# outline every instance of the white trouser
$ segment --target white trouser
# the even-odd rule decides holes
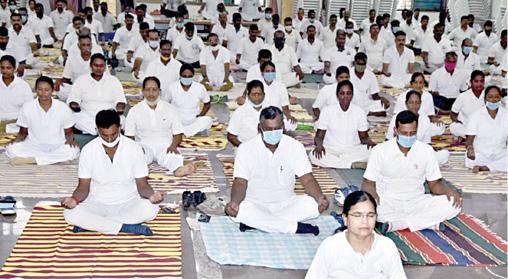
[[[370,112],[385,112],[386,110],[382,104],[381,100],[373,100],[368,98],[368,97],[362,100],[356,100],[353,96],[353,103],[363,109],[366,114]]]
[[[8,133],[16,134],[19,133],[20,127],[15,123],[10,123],[5,126],[5,132]]]
[[[455,122],[454,122],[449,125],[449,128],[452,135],[459,137],[466,138],[466,126],[463,124]]]
[[[428,67],[424,65],[424,70],[430,73],[431,73],[438,69],[442,67],[444,63],[430,63],[429,61],[428,66]]]
[[[124,59],[123,57],[124,65],[127,69],[132,69],[134,64],[134,59],[135,61],[134,57],[131,58],[131,62],[130,63],[127,59],[127,54],[126,52]]]
[[[332,84],[336,82],[336,80],[335,73],[333,73],[329,76],[325,74],[323,76],[323,82],[326,84]]]
[[[148,199],[143,199],[138,196],[126,202],[119,204],[112,205],[104,204],[100,202],[87,199],[78,205],[73,209],[64,209],[64,215],[66,222],[72,225],[80,227],[86,230],[100,232],[106,234],[118,234],[123,224],[137,224],[152,220],[157,216],[159,210],[159,206],[151,203]]]
[[[309,157],[312,164],[322,167],[327,168],[337,168],[346,169],[351,168],[352,163],[357,162],[367,162],[370,152],[366,145],[357,145],[351,147],[347,149],[347,152],[339,152],[330,148],[325,148],[325,153],[320,159],[316,158],[312,151],[309,153]]]
[[[213,121],[211,117],[207,116],[200,116],[202,117],[197,117],[196,119],[189,123],[184,123],[184,134],[186,137],[190,137],[195,135],[200,132],[203,131],[210,129],[213,123]]]
[[[489,68],[491,74],[494,75],[501,75],[502,71],[501,66],[490,65]]]
[[[450,157],[450,153],[448,150],[442,149],[444,150],[435,151],[434,153],[436,160],[437,160],[439,165],[442,165],[447,163],[448,161],[449,155]]]
[[[168,153],[167,150],[171,143],[156,144],[150,143],[139,143],[142,147],[145,154],[145,160],[148,165],[155,161],[161,166],[166,168],[172,173],[178,168],[183,166],[183,158],[182,154]]]
[[[445,195],[434,196],[430,194],[424,194],[409,200],[400,200],[389,198],[380,194],[380,200],[377,208],[378,218],[378,222],[389,222],[391,225],[390,231],[402,230],[408,228],[412,231],[416,231],[429,228],[433,228],[440,223],[455,217],[460,213],[461,209],[453,207],[453,198],[449,201]]]
[[[208,80],[210,85],[213,87],[221,87],[223,84],[224,86],[224,74],[222,73],[215,73],[207,71]],[[232,77],[230,76],[229,75],[228,79],[232,84],[234,81]]]
[[[44,45],[51,45],[56,42],[54,40],[52,37],[47,37],[45,38],[41,38],[41,44]]]
[[[381,80],[381,84],[388,87],[399,88],[403,89],[407,85],[409,85],[411,77],[411,74],[407,74],[397,75],[392,74],[390,77],[384,76],[382,76]]]
[[[68,95],[69,97],[73,85],[64,83],[64,84],[61,85],[59,91],[57,91],[55,92],[59,99],[64,102],[68,99]]]
[[[295,131],[297,129],[298,123],[299,122],[291,123],[285,116],[283,120],[285,130],[288,131]]]
[[[445,132],[446,128],[446,127],[444,124],[438,125],[435,123],[430,123],[428,132],[430,136],[431,137],[439,135],[441,135]]]
[[[295,233],[297,229],[297,223],[303,221],[319,217],[318,204],[312,197],[305,195],[299,196],[295,195],[284,202],[267,204],[257,201],[244,200],[240,204],[238,214],[234,221],[243,223],[249,226],[266,232],[291,233]]]
[[[281,74],[282,79],[282,83],[287,87],[291,87],[296,85],[300,83],[301,82],[299,78],[296,74],[296,72],[288,72],[290,73],[285,73]]]
[[[491,172],[508,172],[507,155],[507,150],[501,150],[490,155],[486,155],[483,153],[475,149],[475,160],[468,159],[466,153],[465,158],[465,167],[472,168],[476,166],[487,166]]]
[[[115,55],[118,60],[122,60],[126,59],[127,50],[125,49],[118,48],[115,52]]]
[[[242,59],[240,59],[240,64],[236,65],[241,69],[247,71],[254,65],[256,65],[255,63],[253,64],[248,63]]]
[[[34,158],[38,165],[47,165],[76,159],[80,153],[79,148],[73,147],[69,145],[65,144],[59,145],[45,145],[35,144],[26,140],[24,141],[11,144],[6,147],[6,155],[10,158],[20,157],[23,158]]]
[[[88,112],[81,110],[80,112],[74,113],[74,117],[76,122],[75,127],[77,129],[85,133],[92,135],[97,135],[96,125],[95,120],[95,115],[89,112]],[[123,127],[125,122],[125,117],[124,115],[120,115],[120,123],[121,127]]]
[[[322,71],[324,68],[324,63],[322,62],[317,62],[315,63],[300,63],[300,66],[303,72],[303,73],[308,74],[312,73],[313,71],[316,72]]]

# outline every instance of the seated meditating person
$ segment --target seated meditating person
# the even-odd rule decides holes
[[[327,106],[321,111],[319,119],[315,125],[317,131],[314,140],[316,146],[309,156],[311,163],[318,166],[328,168],[351,168],[354,162],[367,162],[370,150],[369,149],[375,145],[369,137],[368,133],[369,125],[364,111],[356,105],[352,103],[354,96],[352,83],[347,80],[338,83],[336,87],[336,97],[338,101],[331,105]]]
[[[186,137],[190,137],[202,132],[206,133],[206,132],[213,124],[212,118],[206,115],[210,108],[210,97],[203,85],[194,81],[194,77],[195,71],[191,64],[183,64],[180,68],[179,74],[180,76],[180,80],[171,84],[168,90],[168,95],[162,97],[163,100],[168,102],[176,108],[183,126],[183,132]],[[200,104],[203,103],[203,106],[200,110]]]
[[[199,63],[200,53],[205,47],[203,41],[200,36],[196,34],[195,27],[192,22],[187,22],[185,25],[185,34],[179,35],[176,40],[173,44],[173,55],[176,59],[182,63],[186,63],[191,64],[195,69],[200,67]]]
[[[155,162],[166,168],[177,177],[188,175],[194,172],[196,168],[195,164],[191,163],[184,165],[184,161],[183,157],[178,150],[178,145],[181,143],[183,135],[183,128],[177,111],[168,103],[161,100],[160,80],[156,77],[151,76],[144,78],[142,92],[145,99],[130,109],[126,118],[125,129],[125,136],[129,137],[139,142],[144,152],[147,164]]]
[[[395,104],[394,110],[394,114],[407,109],[406,106],[406,95],[411,91],[418,91],[421,95],[421,104],[419,114],[424,115],[430,116],[434,116],[435,112],[433,100],[432,95],[427,91],[425,89],[427,82],[423,73],[419,72],[412,73],[410,84],[410,88],[399,95]]]
[[[485,105],[484,91],[485,87],[485,74],[481,70],[476,70],[471,73],[470,83],[472,88],[458,95],[451,109],[450,115],[452,122],[449,127],[451,133],[462,141],[466,139],[466,130],[470,117],[479,109]]]
[[[382,71],[383,75],[381,79],[381,84],[387,87],[398,88],[404,88],[410,81],[411,75],[415,70],[415,56],[412,50],[405,46],[406,42],[406,34],[402,31],[395,32],[395,44],[387,49],[384,54],[383,61],[383,67]]]
[[[14,57],[10,55],[5,55],[0,58],[0,71],[2,76],[0,84],[0,130],[4,130],[3,132],[15,133],[19,129],[15,123],[21,109],[24,104],[33,100],[34,99],[32,91],[28,83],[21,78],[16,76],[15,69],[16,71],[16,61]]]
[[[336,69],[335,78],[336,81],[332,84],[326,85],[319,91],[317,96],[312,106],[314,117],[316,121],[319,119],[321,111],[327,106],[331,105],[335,105],[337,102],[337,86],[341,81],[350,79],[350,72],[348,67],[344,66],[341,66]]]
[[[405,105],[405,109],[402,111],[408,110],[414,113],[418,117],[417,140],[427,144],[431,143],[431,136],[442,135],[445,131],[445,124],[435,125],[432,124],[428,115],[419,113],[422,111],[421,106],[422,102],[420,93],[411,89],[405,96],[406,100]],[[435,152],[436,158],[440,165],[444,164],[448,162],[449,155],[449,151],[443,149]],[[386,139],[389,140],[395,137],[394,135],[396,116],[399,112],[393,116],[386,133]]]
[[[127,103],[123,88],[118,78],[105,72],[106,68],[106,58],[101,54],[93,54],[90,60],[91,73],[80,76],[73,85],[67,101],[67,103],[74,112],[75,122],[75,128],[85,133],[92,135],[97,135],[97,131],[94,123],[95,115],[100,111],[106,109],[111,109],[115,108],[118,113],[124,118],[123,114]]]
[[[252,139],[240,145],[236,153],[234,169],[234,180],[231,191],[231,200],[226,206],[225,211],[236,222],[240,223],[239,227],[240,231],[244,231],[255,228],[265,232],[284,233],[311,233],[315,235],[319,235],[319,227],[302,222],[318,217],[320,213],[327,209],[329,205],[328,199],[323,194],[317,182],[312,174],[312,169],[305,150],[301,143],[283,133],[284,128],[282,111],[276,107],[266,107],[261,112],[258,127],[259,135]],[[305,190],[306,195],[295,195],[295,176],[299,177]]]
[[[427,73],[431,73],[443,66],[443,62],[445,58],[446,53],[452,50],[451,41],[444,35],[445,29],[445,25],[442,23],[436,23],[433,28],[433,36],[428,35],[423,40],[421,56],[424,62],[424,71]]]
[[[506,110],[501,104],[501,91],[499,87],[495,86],[488,86],[485,91],[485,106],[477,110],[469,119],[466,131],[466,154],[465,163],[466,167],[471,168],[473,172],[483,171],[500,172],[508,172],[507,159],[508,118]]]
[[[320,245],[308,270],[305,279],[342,278],[381,278],[404,279],[406,278],[398,250],[394,243],[391,239],[379,234],[374,231],[377,214],[377,204],[373,197],[369,193],[362,191],[357,191],[348,195],[345,200],[342,215],[344,222],[343,226],[338,229],[338,233],[325,239]]]
[[[494,74],[495,75],[500,75],[502,71],[502,67],[501,67],[503,55],[506,53],[507,49],[507,29],[505,29],[501,31],[501,33],[500,40],[489,48],[488,55],[487,64],[490,65],[489,68],[490,73]]]
[[[274,45],[268,45],[266,48],[271,51],[272,57],[272,61],[276,66],[282,78],[282,83],[287,87],[295,86],[300,83],[304,76],[304,74],[300,66],[294,49],[289,46],[285,44],[285,33],[281,30],[276,30],[274,36]]]
[[[380,232],[385,232],[401,230],[408,228],[411,232],[426,229],[439,230],[441,222],[448,220],[458,215],[461,210],[462,202],[462,197],[457,191],[442,184],[439,166],[431,146],[417,140],[418,116],[410,111],[402,111],[396,116],[394,133],[397,137],[377,145],[371,152],[362,184],[362,190],[370,193],[379,205],[377,221],[384,223],[379,228]],[[427,181],[431,194],[425,194],[424,181]]]
[[[99,136],[87,144],[82,150],[79,161],[78,174],[78,185],[71,196],[63,198],[60,203],[65,207],[64,218],[67,223],[74,226],[73,232],[77,233],[89,231],[95,231],[103,233],[116,235],[120,232],[150,236],[154,234],[149,227],[140,223],[152,220],[157,216],[159,209],[158,203],[162,202],[164,198],[164,193],[154,191],[148,182],[148,168],[145,161],[143,151],[139,144],[120,134],[120,118],[117,112],[113,110],[101,110],[95,117]]]
[[[306,32],[307,38],[300,41],[297,47],[296,54],[299,60],[300,66],[304,74],[318,73],[322,73],[324,68],[324,64],[322,60],[325,49],[322,41],[316,38],[316,27],[313,25],[309,25]]]
[[[166,95],[169,88],[171,84],[179,80],[179,70],[182,64],[179,61],[172,57],[172,43],[167,40],[161,40],[159,48],[160,54],[160,58],[150,62],[145,73],[146,77],[150,76],[155,77],[161,82],[161,91],[162,96]]]
[[[255,64],[248,69],[246,77],[246,81],[247,83],[253,80],[263,80],[263,75],[261,71],[261,65],[265,63],[266,62],[272,61],[272,55],[269,49],[261,49],[258,54],[257,60],[258,62],[259,63]],[[277,71],[276,80],[281,81],[282,79],[281,75]]]
[[[377,74],[381,73],[383,61],[383,54],[387,47],[385,40],[380,36],[380,26],[374,23],[370,27],[369,31],[371,36],[366,36],[362,38],[363,40],[360,45],[359,50],[360,52],[364,52],[369,57],[368,62],[368,67],[373,73]],[[366,33],[366,30],[363,31]]]
[[[240,69],[245,70],[249,70],[252,66],[256,64],[256,59],[258,52],[264,48],[264,44],[263,40],[259,36],[259,30],[257,24],[251,24],[249,28],[249,35],[240,40],[238,48],[236,52],[236,63]]]
[[[72,112],[65,103],[52,98],[54,84],[52,79],[45,76],[37,78],[35,87],[37,95],[37,99],[25,103],[21,109],[16,123],[20,130],[14,142],[6,147],[6,154],[11,160],[11,164],[31,164],[44,165],[73,160],[79,156],[79,148],[75,145],[73,132],[74,120]]]
[[[470,73],[474,70],[481,70],[481,61],[479,55],[473,52],[473,41],[468,38],[463,40],[460,51],[457,51],[458,56],[457,57],[457,64],[456,69],[464,69]]]
[[[159,51],[160,43],[160,34],[158,30],[154,29],[148,31],[148,41],[137,48],[134,53],[134,63],[132,69],[132,74],[135,79],[142,81],[148,69],[148,65],[153,61],[157,60],[160,56],[160,49]]]
[[[325,52],[323,60],[324,62],[324,69],[323,82],[326,84],[331,84],[336,81],[336,77],[334,74],[338,67],[343,66],[351,67],[354,60],[355,50],[345,46],[346,36],[345,31],[338,29],[336,36],[336,47],[329,49]]]
[[[199,62],[203,78],[202,83],[208,91],[212,91],[214,87],[219,88],[220,91],[229,91],[233,86],[230,75],[230,54],[228,49],[220,45],[219,44],[219,39],[218,35],[214,33],[210,33],[208,36],[209,45],[202,50],[199,56]]]

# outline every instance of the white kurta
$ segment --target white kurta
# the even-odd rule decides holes
[[[199,58],[200,65],[206,65],[206,72],[210,86],[219,87],[224,84],[225,68],[224,70],[225,64],[230,64],[230,57],[229,52],[225,47],[219,46],[218,54],[215,57],[213,53],[211,47],[205,47],[201,52]]]
[[[423,94],[421,94],[421,103],[419,111],[418,110],[419,114],[428,116],[430,115],[434,115],[435,113],[433,99],[432,95],[427,91],[423,91]],[[395,104],[394,110],[394,114],[397,114],[399,112],[407,109],[406,104],[406,97],[408,93],[411,89],[400,94]]]
[[[306,39],[300,42],[297,49],[296,54],[300,62],[300,66],[304,73],[311,73],[317,71],[322,71],[324,67],[324,63],[322,60],[324,53],[325,49],[321,40],[315,39],[313,43],[311,43]]]
[[[279,51],[276,47],[271,45],[266,47],[272,54],[272,62],[275,64],[277,72],[280,72],[282,78],[282,82],[288,87],[298,84],[300,81],[293,70],[295,66],[299,65],[295,50],[292,48],[286,45]]]
[[[350,80],[354,86],[353,103],[361,108],[365,113],[374,112],[381,112],[385,110],[380,100],[373,100],[372,95],[380,92],[380,91],[377,79],[373,72],[367,69],[366,68],[362,78],[357,77],[353,66],[350,70]]]
[[[386,50],[383,59],[383,64],[389,64],[388,71],[391,75],[390,77],[384,76],[382,77],[381,82],[385,86],[397,88],[404,88],[410,81],[411,75],[408,71],[408,67],[410,63],[415,63],[415,56],[413,51],[406,47],[404,47],[404,51],[400,55],[395,45]]]
[[[24,104],[34,99],[32,91],[28,83],[22,79],[15,76],[13,81],[7,87],[3,80],[0,77],[0,120],[12,120],[17,118],[20,110]]]
[[[458,119],[461,123],[455,122],[451,123],[449,128],[451,133],[456,136],[466,138],[466,128],[468,125],[470,117],[479,109],[485,106],[484,93],[483,91],[479,97],[475,96],[471,89],[460,94],[455,101],[451,109],[452,112],[458,114]]]
[[[125,58],[127,53],[128,47],[132,38],[134,38],[136,34],[139,34],[137,29],[134,28],[134,26],[129,30],[124,26],[123,26],[118,29],[117,29],[113,38],[113,42],[117,43],[119,44],[115,52],[116,57],[119,59],[123,59]]]
[[[227,132],[233,135],[237,136],[240,142],[244,143],[253,138],[257,136],[258,132],[257,128],[259,123],[259,118],[261,110],[257,110],[253,108],[251,104],[247,103],[235,109],[230,118],[228,127]]]
[[[200,53],[205,47],[203,42],[201,38],[195,34],[194,35],[191,40],[188,40],[185,35],[179,36],[174,44],[173,48],[178,50],[176,58],[177,59],[186,63],[194,63],[199,61]]]
[[[173,58],[165,65],[159,58],[150,62],[145,73],[145,77],[154,76],[158,78],[161,83],[161,95],[164,96],[170,93],[168,91],[171,84],[179,80],[180,77],[179,72],[182,65],[179,61]],[[165,99],[165,96],[160,98]]]
[[[239,43],[238,49],[237,49],[236,53],[241,55],[239,67],[244,70],[248,70],[251,67],[257,63],[258,54],[260,50],[264,48],[264,44],[262,38],[256,38],[255,42],[252,42],[248,37],[244,37]]]
[[[359,48],[359,52],[363,52],[367,54],[368,59],[367,61],[368,65],[372,71],[376,70],[381,72],[382,68],[384,51],[386,50],[387,46],[386,42],[380,37],[375,41],[369,37],[362,41]]]
[[[324,56],[323,61],[330,63],[330,68],[331,76],[323,75],[323,82],[327,84],[334,83],[336,81],[335,76],[336,71],[339,66],[351,67],[353,62],[356,51],[353,49],[346,47],[340,52],[337,47],[333,47],[335,48],[328,49],[323,56]]]
[[[457,98],[461,91],[465,91],[468,87],[469,76],[467,71],[462,69],[455,69],[451,75],[443,66],[432,73],[429,84],[429,91],[434,92],[438,92],[440,96],[448,98]]]

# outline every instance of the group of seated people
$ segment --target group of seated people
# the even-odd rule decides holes
[[[448,112],[452,121],[450,132],[466,145],[465,165],[473,171],[507,172],[508,115],[502,100],[506,93],[496,85],[485,86],[494,75],[506,73],[506,55],[499,57],[499,49],[506,50],[506,29],[490,47],[483,41],[492,39],[492,22],[487,21],[480,33],[471,31],[469,16],[461,22],[461,26],[445,35],[448,20],[442,18],[427,32],[428,17],[405,10],[402,21],[390,20],[390,15],[377,17],[374,9],[358,28],[345,10],[339,19],[332,15],[324,28],[311,9],[306,20],[301,9],[295,19],[286,18],[282,29],[279,16],[267,8],[264,17],[246,29],[241,26],[241,13],[232,14],[233,25],[222,7],[218,7],[215,24],[205,47],[185,9],[179,8],[164,40],[145,15],[146,11],[137,7],[135,17],[125,10],[123,27],[114,27],[112,57],[106,57],[97,43],[106,37],[96,23],[108,15],[107,6],[93,2],[101,8],[97,17],[92,8],[85,10],[85,17],[73,17],[70,30],[63,35],[64,74],[57,82],[45,76],[38,77],[35,83],[35,100],[29,84],[21,78],[28,58],[10,38],[20,33],[22,18],[17,12],[11,15],[13,31],[0,26],[0,71],[0,128],[18,135],[5,151],[12,164],[52,164],[79,159],[78,185],[72,195],[63,199],[65,221],[74,226],[74,232],[98,231],[107,234],[127,233],[153,235],[151,229],[142,223],[155,218],[165,194],[152,189],[148,182],[148,165],[155,162],[176,176],[191,175],[198,166],[193,162],[186,163],[178,148],[184,136],[207,135],[213,120],[207,114],[211,107],[209,89],[229,90],[233,82],[230,72],[234,69],[247,71],[245,94],[236,100],[240,105],[230,116],[226,139],[235,147],[234,179],[225,212],[238,224],[240,231],[258,230],[277,233],[320,234],[319,227],[307,222],[327,210],[330,204],[312,173],[312,165],[328,168],[351,168],[360,164],[366,168],[361,190],[349,195],[344,203],[342,231],[322,243],[307,274],[307,278],[328,278],[329,274],[369,278],[377,274],[389,274],[395,278],[406,278],[394,243],[380,234],[405,229],[416,231],[424,229],[440,230],[442,222],[458,216],[462,206],[462,195],[441,182],[440,166],[448,161],[449,151],[436,151],[429,145],[432,136],[444,134],[445,128],[440,115]],[[315,120],[315,146],[308,154],[302,143],[290,136],[298,122],[288,109],[293,98],[286,88],[300,83],[304,75],[322,74],[325,85],[318,93],[312,108]],[[369,116],[385,116],[391,102],[380,94],[380,86],[405,88],[395,102],[394,113],[383,143],[375,144],[369,136]],[[108,60],[121,59],[142,86],[143,100],[130,109],[120,80],[108,70]],[[428,89],[425,74],[416,70],[415,55],[421,53],[425,71],[431,74]],[[82,148],[75,142],[75,132],[96,136]],[[486,54],[487,69],[482,70],[467,59]],[[301,180],[306,195],[295,195],[295,177]],[[359,254],[371,256],[366,263],[350,255]],[[242,5],[242,12],[255,13],[249,5]],[[332,249],[337,244],[348,248],[339,252]],[[66,0],[58,0],[58,6],[64,8]],[[200,11],[214,11],[205,5]],[[39,46],[32,47],[35,56]]]

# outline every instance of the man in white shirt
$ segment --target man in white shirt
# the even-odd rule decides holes
[[[114,57],[122,60],[126,58],[127,51],[130,43],[132,39],[137,35],[138,31],[133,25],[134,21],[134,17],[130,14],[126,14],[124,18],[125,18],[125,25],[116,30],[115,34],[112,41],[111,57]]]
[[[100,5],[100,12],[99,12],[94,15],[94,19],[102,23],[104,33],[115,33],[114,32],[117,26],[117,22],[114,16],[108,11],[108,7],[106,2],[102,2]],[[112,34],[108,35],[112,38]],[[107,39],[104,40],[108,41]]]
[[[286,17],[284,20],[284,26],[285,40],[286,38],[285,44],[291,47],[296,50],[298,46],[302,39],[299,30],[294,27],[293,24],[291,17]]]
[[[241,0],[239,7],[239,11],[244,19],[249,21],[258,20],[261,16],[262,15],[260,2],[257,0]]]
[[[240,231],[256,229],[271,233],[311,233],[315,235],[319,235],[319,227],[302,222],[318,217],[321,212],[328,208],[329,203],[312,174],[312,169],[303,145],[290,137],[282,134],[284,128],[282,111],[275,107],[267,107],[261,111],[258,128],[260,135],[240,145],[236,153],[234,171],[234,180],[231,193],[231,200],[226,206],[226,212],[236,222],[240,223]],[[307,195],[299,195],[294,194],[295,175],[299,177]]]
[[[319,39],[323,42],[325,49],[332,48],[335,46],[336,42],[336,33],[338,29],[337,26],[337,15],[333,14],[329,17],[328,24],[329,25],[325,27],[319,37]]]
[[[54,10],[50,13],[50,17],[54,24],[54,31],[56,36],[59,41],[62,41],[66,33],[67,26],[72,23],[72,20],[74,16],[72,12],[66,9],[67,5],[67,0],[56,0],[56,10]]]
[[[117,112],[123,116],[126,104],[127,103],[123,88],[118,78],[112,76],[105,72],[106,66],[106,58],[101,54],[94,54],[90,59],[91,75],[86,74],[79,77],[73,85],[71,92],[66,102],[74,112],[76,123],[75,128],[91,135],[97,135],[97,131],[94,122],[97,112],[106,109],[111,109],[115,108]]]
[[[301,41],[297,49],[296,54],[298,58],[302,72],[306,74],[317,73],[322,73],[324,68],[323,57],[325,50],[323,42],[316,38],[316,29],[313,25],[309,25],[306,32],[307,38]]]
[[[264,17],[260,19],[257,23],[260,33],[261,33],[266,29],[273,25],[272,20],[272,13],[273,11],[271,7],[266,7],[264,11]]]
[[[427,15],[423,15],[418,25],[414,30],[415,40],[414,44],[414,48],[415,54],[421,54],[422,45],[427,37],[431,36],[431,32],[432,32],[428,25],[429,21],[429,17]]]
[[[179,72],[181,65],[179,61],[172,57],[172,47],[171,43],[167,40],[162,40],[159,47],[160,53],[160,58],[154,60],[150,62],[145,73],[145,77],[156,77],[161,83],[160,87],[162,96],[170,94],[168,91],[171,84],[179,80]]]
[[[236,63],[241,69],[245,70],[249,70],[252,66],[256,64],[258,52],[265,46],[262,39],[258,37],[259,32],[257,24],[252,24],[249,28],[249,32],[248,37],[243,38],[240,42],[236,54]]]
[[[201,73],[203,77],[202,83],[208,91],[212,91],[215,88],[220,87],[219,91],[229,91],[233,86],[230,75],[230,60],[229,51],[224,47],[219,45],[219,39],[216,33],[209,33],[208,40],[209,46],[205,47],[201,52],[199,61],[200,63]]]
[[[365,53],[368,57],[368,68],[376,74],[380,74],[382,70],[383,62],[383,58],[384,52],[387,47],[386,43],[383,39],[379,37],[379,25],[374,24],[369,27],[370,36],[364,38],[360,45],[359,51]]]
[[[14,57],[16,59],[17,65],[16,69],[18,77],[22,77],[24,75],[24,71],[26,63],[26,57],[20,56],[23,55],[20,50],[16,48],[15,44],[11,43],[9,43],[10,39],[9,38],[9,32],[7,28],[2,26],[0,26],[0,57],[4,56],[5,55],[10,55]]]
[[[35,7],[36,12],[36,16],[29,19],[32,30],[36,38],[38,43],[42,46],[51,46],[54,42],[58,41],[54,31],[54,27],[52,19],[48,16],[44,14],[44,8],[42,4],[38,3]]]
[[[353,28],[354,30],[358,30],[358,28],[356,22],[351,18],[350,17],[350,12],[349,10],[345,10],[341,19],[339,19],[338,24],[338,28],[342,30],[345,30],[346,28],[346,23],[348,22],[352,22],[353,24]]]
[[[303,8],[298,8],[297,14],[296,15],[293,19],[293,26],[297,33],[301,33],[300,32],[301,25],[304,19],[305,12]]]
[[[242,19],[240,13],[233,13],[233,24],[228,24],[223,20],[227,20],[223,16],[219,15],[219,24],[214,25],[214,28],[212,29],[212,33],[216,33],[219,37],[220,43],[221,45],[229,50],[230,60],[231,58],[231,63],[234,63],[236,59],[236,55],[240,44],[243,39],[248,36],[248,32],[246,28],[241,25]],[[225,28],[221,21],[221,20],[226,23]]]
[[[309,10],[308,13],[308,17],[302,21],[299,31],[303,34],[303,38],[307,37],[306,36],[307,27],[310,25],[314,25],[316,28],[316,36],[319,37],[323,30],[323,26],[321,22],[320,21],[316,19],[316,14],[315,10]]]
[[[183,164],[184,160],[182,155],[178,152],[178,146],[181,142],[183,137],[183,128],[177,112],[169,103],[161,100],[160,82],[158,78],[151,76],[147,76],[143,82],[143,92],[144,100],[130,109],[126,119],[125,130],[125,136],[129,137],[139,142],[145,154],[146,163],[150,164],[155,161],[161,166],[167,168],[169,172],[178,177],[189,175],[195,171],[196,167],[195,163]]]
[[[160,45],[159,38],[159,31],[154,29],[148,31],[148,42],[144,44],[137,48],[133,56],[134,58],[134,63],[132,71],[134,78],[140,81],[144,79],[149,63],[159,58],[159,46]]]
[[[21,128],[13,144],[7,146],[6,150],[6,154],[11,160],[11,164],[30,164],[45,165],[72,160],[79,156],[79,148],[75,145],[73,132],[74,120],[71,110],[62,102],[52,98],[53,88],[54,84],[52,79],[45,76],[41,76],[36,81],[36,92],[38,98],[29,102],[25,103],[20,111],[16,124]]]
[[[24,104],[33,100],[33,96],[32,91],[27,82],[20,78],[16,77],[15,72],[16,61],[14,57],[10,55],[5,55],[0,58],[0,62],[2,78],[0,80],[0,103],[0,121],[4,121],[6,120],[10,122],[18,117],[19,112]],[[11,125],[12,128],[16,129]]]
[[[479,55],[482,62],[486,62],[487,60],[488,54],[490,47],[496,43],[500,39],[496,33],[493,33],[493,21],[487,20],[484,24],[483,32],[477,35],[473,45],[474,47],[475,53]]]
[[[335,74],[336,80],[334,83],[323,86],[319,91],[317,96],[312,106],[312,110],[315,117],[316,122],[318,120],[322,109],[326,107],[331,105],[335,105],[337,102],[336,91],[337,93],[337,84],[342,81],[350,79],[350,74],[349,67],[343,66],[339,66],[336,70]]]
[[[376,11],[375,9],[371,9],[370,11],[369,9],[369,14],[367,18],[366,18],[362,21],[359,29],[359,33],[361,34],[362,41],[369,38],[370,34],[369,32],[370,28],[373,24],[376,24]]]
[[[412,74],[415,70],[415,57],[413,51],[405,46],[406,38],[406,34],[402,31],[395,32],[395,45],[386,50],[383,59],[383,75],[381,82],[384,86],[398,88],[403,88],[408,85]]]
[[[146,11],[143,6],[139,5],[135,8],[136,19],[136,23],[141,24],[139,23],[146,22],[149,24],[149,28],[152,29],[156,28],[155,27],[155,24],[154,19],[146,15]]]
[[[453,43],[455,47],[459,47],[464,39],[467,38],[471,39],[475,39],[475,35],[474,37],[475,31],[467,25],[469,21],[468,16],[462,16],[461,18],[460,25],[451,32],[448,36],[448,37]]]
[[[406,45],[412,49],[416,40],[416,35],[414,31],[414,29],[416,29],[418,23],[413,23],[413,15],[412,11],[407,11],[406,15],[406,19],[401,21],[400,26],[400,30],[405,32],[406,34]]]
[[[438,69],[442,67],[445,56],[446,53],[452,50],[451,43],[444,35],[444,25],[440,23],[436,23],[433,28],[433,36],[429,36],[425,38],[422,47],[422,51],[421,55],[424,62],[424,69],[427,73],[431,73]]]
[[[69,46],[67,50],[68,57],[73,56],[79,56],[80,52],[78,43],[79,37],[80,36],[89,36],[91,39],[92,44],[92,48],[91,50],[92,54],[99,53],[103,53],[102,47],[96,42],[95,38],[88,28],[89,27],[82,27],[76,39],[76,42]],[[63,62],[66,63],[66,60]]]
[[[346,24],[346,29],[345,27],[346,35],[346,47],[348,47],[357,51],[360,45],[360,37],[359,35],[355,33],[353,28],[354,26],[352,22],[350,21],[349,20]]]
[[[456,216],[461,211],[462,197],[457,191],[445,186],[441,182],[441,173],[432,147],[416,139],[418,120],[416,115],[410,111],[402,111],[396,116],[395,138],[378,145],[372,149],[362,185],[362,190],[370,193],[376,200],[378,204],[377,213],[377,221],[389,224],[387,231],[403,230],[407,228],[411,231],[430,229],[439,230],[440,223]],[[424,182],[427,181],[431,194],[425,194]]]
[[[488,59],[486,63],[490,65],[489,69],[492,74],[496,75],[500,75],[501,73],[501,68],[500,66],[502,62],[503,57],[506,52],[507,44],[507,29],[501,30],[501,34],[499,42],[490,47],[488,54]]]
[[[202,40],[195,32],[194,24],[191,22],[187,22],[185,25],[185,35],[179,36],[174,44],[173,56],[182,63],[186,63],[191,65],[195,68],[200,68],[199,61],[200,52],[205,48],[204,44]]]
[[[220,3],[224,3],[223,2],[222,0],[208,0],[202,4],[198,11],[199,14],[202,14],[203,17],[207,19],[213,19],[217,17],[218,13],[217,7]]]
[[[272,14],[272,25],[266,26],[261,32],[260,36],[263,38],[266,45],[273,45],[274,43],[274,35],[275,31],[284,31],[283,26],[280,25],[280,18],[278,14],[274,14],[273,16]]]
[[[145,161],[142,148],[132,140],[120,134],[120,118],[114,110],[102,110],[94,117],[99,136],[87,144],[82,150],[79,162],[78,175],[79,179],[77,188],[73,192],[72,196],[62,199],[61,203],[65,207],[64,214],[65,221],[74,226],[73,232],[78,233],[88,231],[96,231],[106,234],[116,234],[120,232],[150,236],[154,234],[148,226],[139,224],[156,218],[159,208],[158,204],[164,200],[164,192],[154,192],[148,182],[148,168]]]
[[[94,19],[94,13],[92,8],[87,6],[84,10],[85,14],[85,26],[89,28],[91,31],[93,35],[95,35],[97,41],[98,41],[102,38],[101,42],[103,39],[104,31],[102,23],[98,20]]]
[[[266,47],[272,54],[272,60],[275,65],[278,72],[280,72],[282,78],[282,82],[286,87],[290,87],[300,83],[304,76],[300,66],[296,55],[295,50],[290,47],[285,45],[285,35],[283,31],[279,30],[275,32],[274,39],[274,45]]]
[[[10,27],[10,20],[11,12],[8,6],[8,0],[0,0],[0,22],[1,26],[8,27]]]
[[[124,60],[124,64],[128,69],[132,69],[134,62],[134,54],[137,49],[148,42],[148,35],[149,27],[148,23],[144,22],[142,22],[139,26],[139,33],[135,35],[131,39],[127,49],[127,53],[125,58]],[[133,23],[136,24],[138,23]]]
[[[352,65],[353,59],[356,53],[354,49],[349,48],[345,46],[346,37],[346,33],[342,30],[338,30],[336,38],[336,47],[326,51],[323,59],[324,61],[324,70],[325,74],[323,77],[323,82],[327,84],[335,83],[335,78],[334,74],[338,67],[342,65],[349,67]]]
[[[435,107],[444,111],[450,111],[454,102],[458,95],[468,89],[468,84],[469,72],[462,69],[456,69],[457,63],[457,56],[455,52],[452,51],[447,53],[444,63],[444,66],[433,72],[430,79],[429,86],[429,90],[433,97]]]
[[[256,80],[263,81],[264,77],[263,78],[263,74],[261,71],[261,65],[266,62],[270,61],[271,63],[272,59],[272,55],[269,49],[261,49],[258,54],[258,55],[257,59],[258,63],[252,66],[247,72],[246,81],[247,83],[253,80]],[[281,82],[282,78],[279,72],[278,73],[277,71],[275,80]]]
[[[457,69],[462,69],[467,70],[469,75],[473,70],[481,70],[480,59],[480,58],[477,54],[473,52],[473,43],[471,39],[466,38],[462,43],[460,51],[457,51],[458,55],[457,60]]]
[[[175,44],[177,39],[180,35],[184,36],[185,35],[184,30],[184,25],[185,23],[183,15],[184,14],[178,13],[175,18],[175,23],[172,27],[167,30],[166,35],[166,39],[170,41],[173,44]]]

